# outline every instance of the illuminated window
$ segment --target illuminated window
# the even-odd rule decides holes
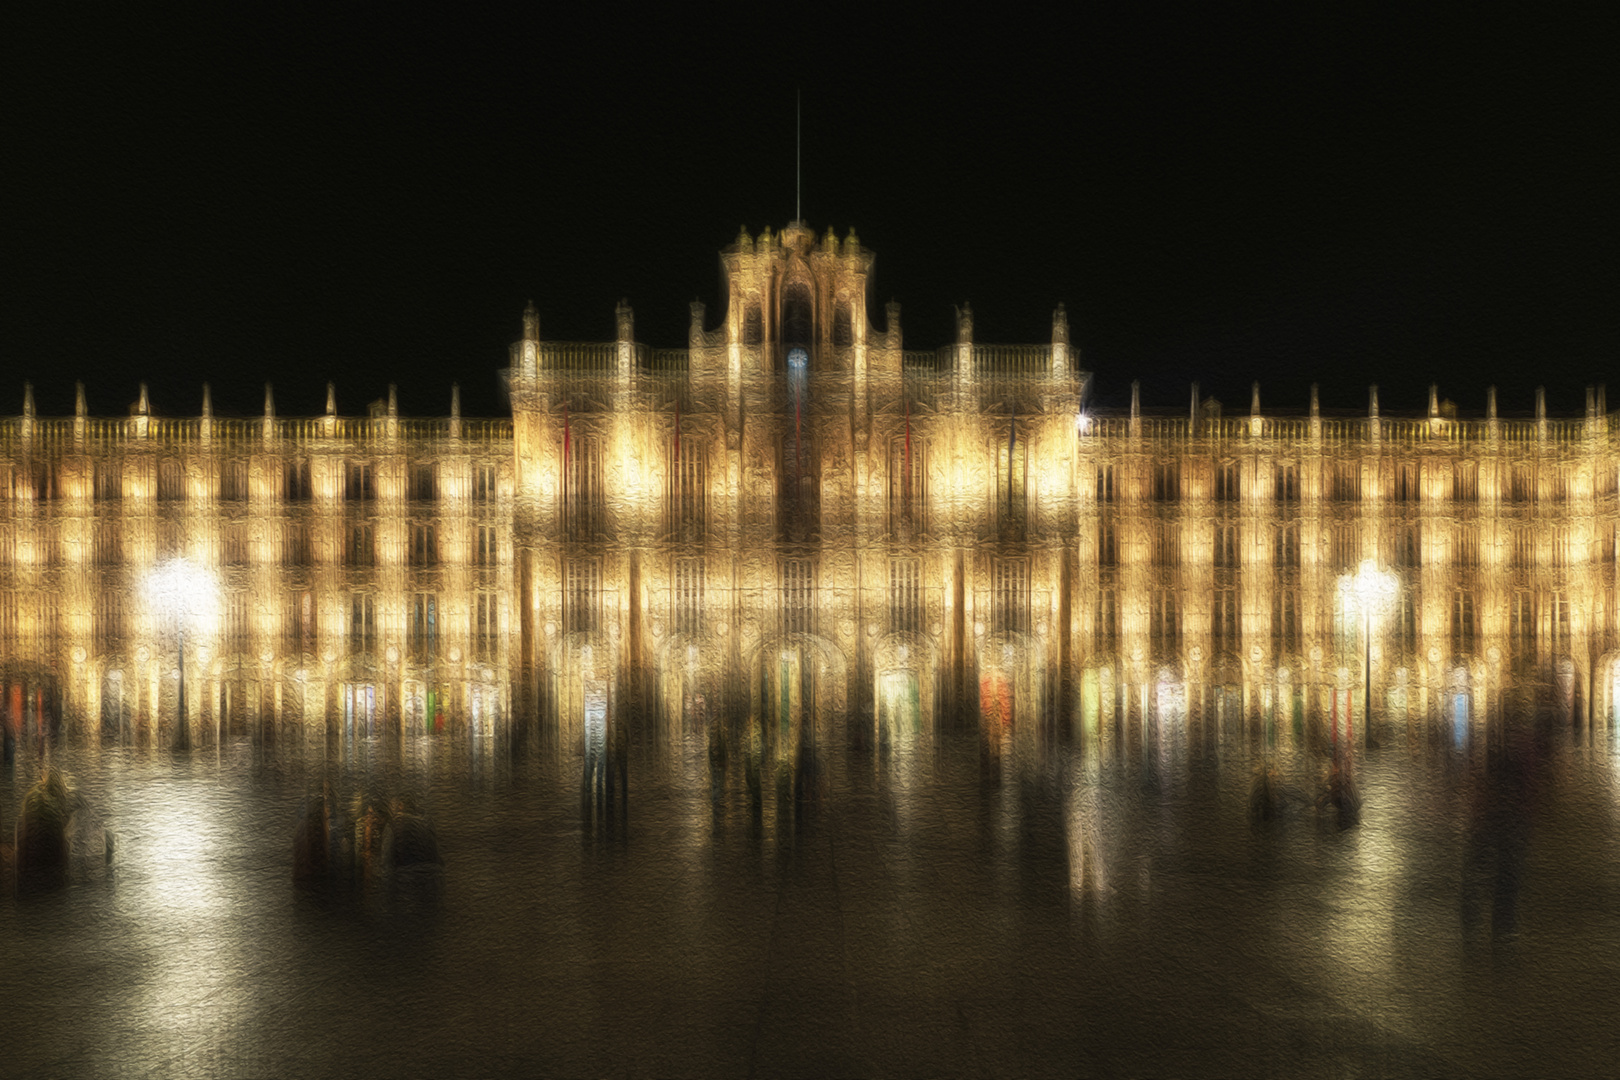
[[[1388,536],[1389,552],[1388,562],[1394,567],[1400,569],[1417,569],[1421,567],[1421,525],[1415,522],[1395,525]]]
[[[247,650],[250,639],[250,596],[245,592],[239,591],[229,594],[226,598],[223,633],[227,652],[241,652]]]
[[[375,598],[371,594],[358,592],[351,595],[349,630],[349,642],[351,651],[358,653],[375,651],[377,626]]]
[[[345,470],[345,500],[352,502],[366,502],[375,499],[374,472],[372,464],[368,461],[348,461]]]
[[[1552,566],[1559,568],[1564,568],[1573,564],[1573,550],[1571,532],[1568,526],[1558,526],[1552,530],[1550,538],[1552,547]]]
[[[1417,604],[1411,588],[1398,589],[1395,605],[1395,625],[1399,644],[1402,649],[1409,653],[1416,649],[1417,639]]]
[[[1514,526],[1512,534],[1511,565],[1518,569],[1530,569],[1536,565],[1535,557],[1534,536],[1528,526]]]
[[[94,609],[92,633],[94,643],[98,650],[117,647],[124,637],[124,593],[117,589],[103,589],[98,592]]]
[[[248,498],[249,487],[248,474],[248,463],[245,459],[227,459],[221,463],[219,499],[224,502],[241,502]]]
[[[786,559],[781,564],[781,595],[782,633],[815,633],[817,613],[815,569],[813,562],[807,559]]]
[[[761,344],[763,339],[762,322],[762,312],[759,304],[751,304],[745,309],[743,335],[743,344],[747,346],[757,346]]]
[[[1236,502],[1240,500],[1241,492],[1239,463],[1235,461],[1222,461],[1216,466],[1215,483],[1215,500],[1222,502]]]
[[[1553,649],[1568,648],[1571,638],[1571,607],[1568,594],[1560,591],[1549,593],[1547,606],[1548,616],[1548,631]]]
[[[567,563],[564,599],[564,621],[568,632],[594,632],[600,629],[602,602],[602,582],[600,562],[589,559],[572,559]]]
[[[890,630],[896,632],[916,632],[921,630],[920,560],[907,558],[890,559],[890,577],[889,600]]]
[[[992,566],[992,630],[997,633],[1028,632],[1030,620],[1029,563],[1021,559],[996,559]]]
[[[913,535],[926,526],[927,519],[926,449],[923,437],[913,432],[909,436],[901,435],[890,442],[888,487],[890,531],[892,535],[903,538]]]
[[[1558,465],[1552,470],[1550,478],[1550,495],[1552,500],[1560,502],[1565,501],[1569,498],[1572,481],[1571,467],[1565,465]]]
[[[705,564],[701,558],[682,558],[675,561],[673,581],[673,604],[675,628],[677,633],[695,636],[701,634],[705,581]]]

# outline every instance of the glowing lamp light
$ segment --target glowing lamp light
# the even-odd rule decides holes
[[[185,635],[188,630],[206,630],[216,624],[219,606],[219,589],[216,576],[180,557],[156,565],[146,579],[145,592],[149,607],[161,626],[174,628],[178,645],[178,664],[175,672],[178,687],[177,746],[184,748],[189,741],[185,688]]]
[[[1370,715],[1371,705],[1370,678],[1372,654],[1371,643],[1371,619],[1374,613],[1382,614],[1392,605],[1398,590],[1398,581],[1394,575],[1378,569],[1374,559],[1362,560],[1356,574],[1341,577],[1338,584],[1339,592],[1347,610],[1359,609],[1364,617],[1364,735],[1370,735]]]
[[[1082,412],[1077,415],[1077,432],[1082,435],[1089,433],[1092,421],[1090,416],[1086,412]]]

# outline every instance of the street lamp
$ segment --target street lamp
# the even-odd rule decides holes
[[[178,642],[178,698],[177,747],[184,748],[189,740],[185,696],[184,650],[186,629],[211,623],[216,616],[218,604],[218,587],[214,574],[181,558],[173,558],[155,566],[146,579],[145,588],[147,601],[160,626],[174,628]]]
[[[1341,576],[1338,583],[1340,595],[1347,609],[1359,609],[1364,617],[1364,645],[1365,649],[1364,688],[1364,731],[1370,735],[1370,621],[1373,614],[1385,612],[1394,601],[1398,588],[1398,581],[1395,575],[1378,569],[1374,559],[1362,560],[1356,574]]]

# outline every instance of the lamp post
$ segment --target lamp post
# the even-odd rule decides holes
[[[1364,739],[1370,734],[1371,695],[1370,690],[1370,620],[1374,612],[1382,614],[1394,600],[1398,589],[1398,581],[1393,574],[1378,569],[1374,559],[1362,560],[1356,574],[1342,576],[1338,583],[1340,595],[1347,608],[1353,607],[1360,610],[1364,617]],[[1353,743],[1353,732],[1349,739]]]
[[[188,627],[212,618],[217,606],[217,582],[212,574],[182,558],[175,558],[156,565],[146,579],[146,598],[160,625],[175,628],[178,646],[178,691],[177,748],[186,749],[189,739],[185,692],[185,635]]]

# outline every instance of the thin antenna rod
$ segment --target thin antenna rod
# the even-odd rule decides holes
[[[802,88],[796,90],[796,189],[795,218],[796,222],[801,220],[802,166]]]

